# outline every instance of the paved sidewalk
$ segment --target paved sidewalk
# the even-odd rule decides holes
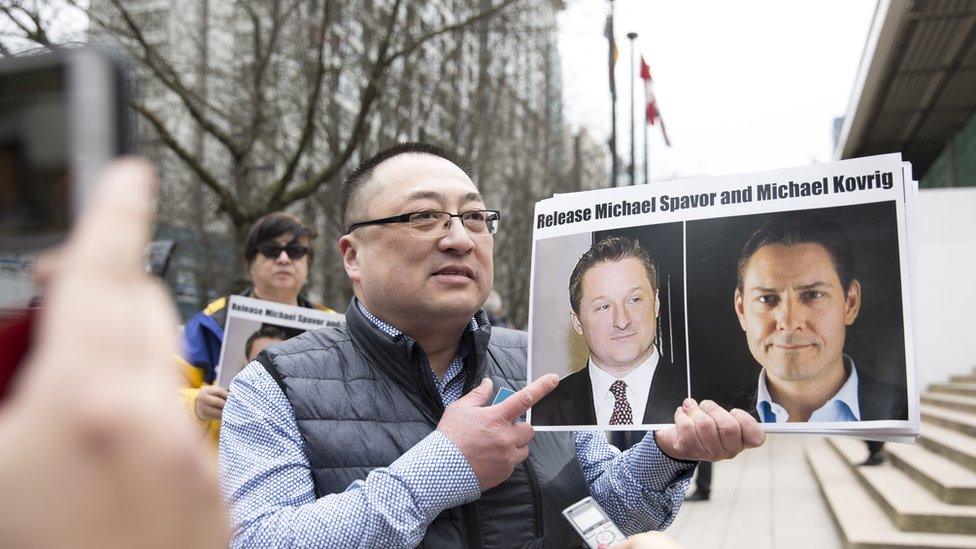
[[[791,435],[769,435],[763,447],[745,452],[733,460],[714,464],[711,500],[707,502],[686,502],[668,532],[687,549],[841,549],[843,544],[804,456],[803,443],[810,437]]]

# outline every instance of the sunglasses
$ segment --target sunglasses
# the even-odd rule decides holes
[[[267,243],[258,246],[258,252],[265,257],[272,260],[277,259],[283,251],[284,251],[291,260],[297,260],[306,256],[309,251],[309,247],[295,244],[281,245]]]

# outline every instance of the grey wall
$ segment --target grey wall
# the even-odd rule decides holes
[[[917,271],[915,310],[918,384],[921,391],[930,383],[944,381],[952,374],[968,373],[976,364],[976,188],[922,189],[918,200]]]

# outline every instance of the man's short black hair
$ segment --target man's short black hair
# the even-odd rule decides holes
[[[302,238],[307,238],[309,244],[308,261],[310,266],[312,264],[314,247],[312,243],[317,236],[315,229],[306,225],[296,216],[290,213],[277,211],[265,215],[256,221],[250,228],[245,239],[245,259],[249,265],[258,253],[258,246],[286,234],[292,234],[295,240]]]
[[[798,212],[790,212],[776,215],[767,221],[754,232],[741,251],[737,267],[737,289],[743,291],[745,269],[752,256],[762,247],[768,245],[777,245],[791,246],[808,243],[817,244],[825,248],[832,261],[845,293],[849,291],[852,283],[857,277],[853,246],[846,232],[840,224],[828,218],[814,214]]]
[[[289,335],[284,328],[275,325],[267,324],[263,324],[260,328],[249,336],[245,344],[245,358],[250,356],[253,343],[258,339],[263,338],[267,338],[282,341],[289,339]]]
[[[600,263],[621,261],[628,258],[638,259],[644,267],[653,291],[658,290],[657,269],[649,254],[636,239],[632,240],[626,237],[614,236],[609,236],[592,245],[590,249],[582,255],[571,275],[569,283],[569,293],[572,310],[579,315],[582,293],[582,278],[588,270]]]
[[[420,142],[403,142],[382,150],[370,157],[359,165],[346,179],[341,190],[339,199],[340,203],[340,224],[344,229],[349,225],[347,216],[351,205],[358,196],[359,191],[369,180],[372,173],[379,164],[394,157],[404,154],[415,153],[434,155],[445,159],[456,165],[460,166],[454,154],[443,148],[432,144]]]

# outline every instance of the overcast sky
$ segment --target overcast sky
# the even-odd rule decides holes
[[[615,32],[620,53],[617,65],[618,154],[629,161],[629,47],[628,32],[638,32],[634,52],[643,52],[652,69],[655,92],[674,147],[665,147],[658,127],[649,127],[652,180],[764,170],[831,160],[832,148],[832,120],[845,113],[876,4],[875,0],[710,1],[698,0],[615,0]],[[560,18],[559,40],[564,84],[564,103],[567,120],[574,128],[587,127],[597,140],[605,141],[611,128],[607,65],[607,42],[603,35],[608,0],[570,0]],[[639,122],[636,129],[637,165],[642,165],[642,134]],[[643,86],[637,78],[636,116],[642,116]]]

